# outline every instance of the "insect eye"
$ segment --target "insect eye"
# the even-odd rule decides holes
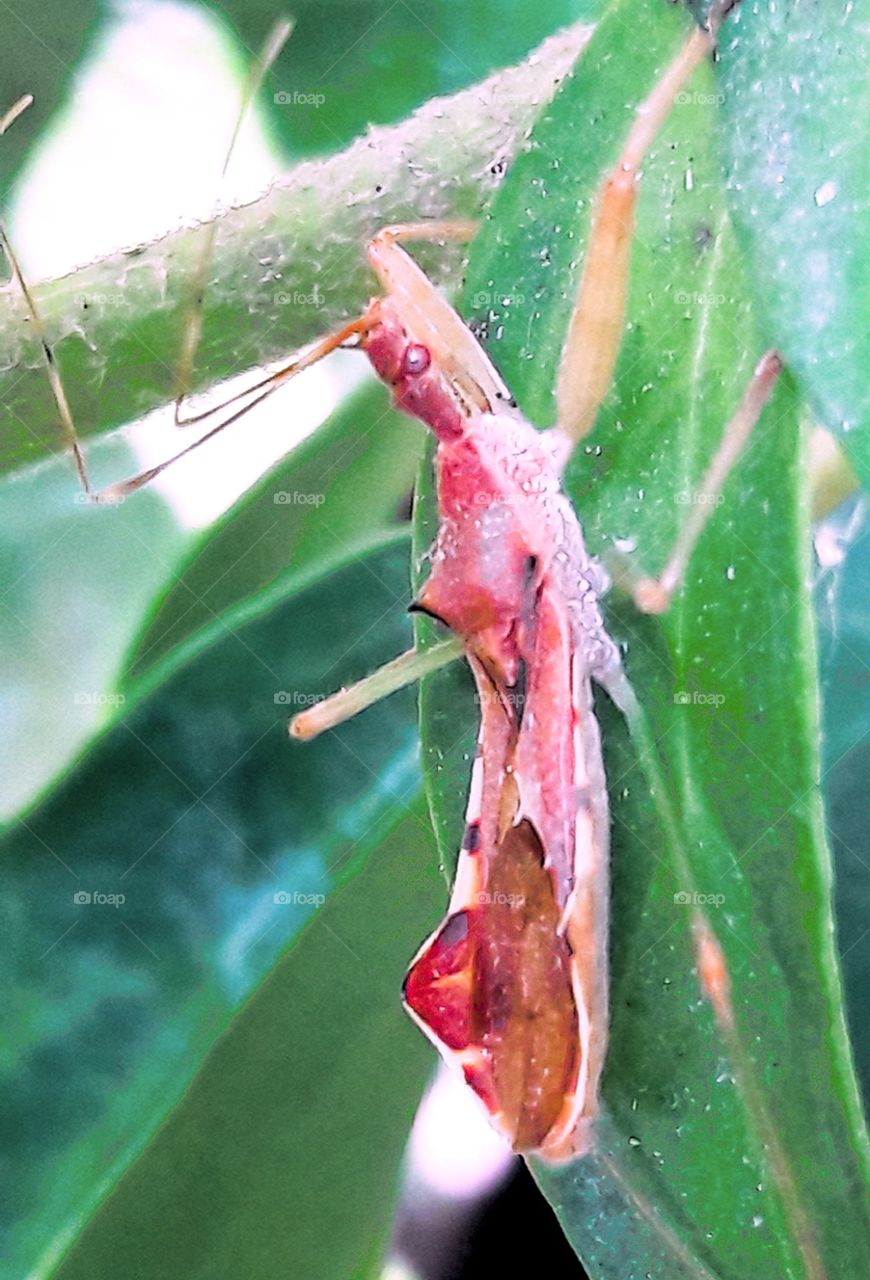
[[[411,343],[406,348],[403,354],[400,372],[402,376],[415,376],[423,373],[429,368],[431,361],[431,356],[428,348],[424,344]]]

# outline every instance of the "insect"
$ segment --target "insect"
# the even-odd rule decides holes
[[[481,710],[478,746],[470,783],[466,828],[446,916],[414,958],[404,984],[405,1007],[448,1062],[459,1069],[513,1149],[557,1161],[581,1154],[592,1146],[608,1026],[608,807],[599,731],[593,710],[592,681],[604,687],[640,734],[643,722],[616,648],[605,628],[598,600],[605,578],[587,553],[578,519],[560,487],[560,475],[575,445],[588,432],[611,379],[623,318],[636,187],[642,160],[681,87],[714,45],[710,30],[696,31],[637,113],[618,163],[599,193],[589,247],[557,382],[557,425],[542,433],[523,419],[492,362],[467,326],[406,252],[405,243],[426,238],[470,239],[475,227],[464,223],[427,223],[385,228],[369,243],[368,256],[384,290],[365,312],[244,393],[245,405],[209,432],[206,439],[287,380],[340,346],[358,346],[391,389],[397,405],[435,434],[439,532],[430,554],[431,573],[413,607],[445,624],[458,638],[427,654],[406,654],[366,683],[302,714],[291,725],[296,737],[307,738],[462,651],[474,674]],[[701,486],[717,492],[770,394],[781,364],[773,352],[761,361]],[[667,608],[712,505],[695,504],[662,575],[631,585],[637,605],[651,613]],[[727,1014],[727,976],[714,938],[697,936],[701,981],[719,1013]],[[61,419],[87,490],[87,475],[59,378],[44,344]],[[102,500],[130,493],[153,478],[168,462],[94,495]],[[4,244],[38,327],[38,316],[5,236]]]
[[[411,608],[429,615],[455,633],[475,679],[481,716],[462,844],[446,917],[415,956],[404,982],[404,1006],[450,1065],[459,1069],[513,1149],[560,1162],[591,1149],[607,1038],[608,808],[599,732],[592,704],[592,681],[604,687],[640,732],[642,717],[598,608],[603,573],[587,554],[577,516],[560,489],[560,474],[576,442],[588,431],[612,375],[625,296],[631,216],[640,161],[680,87],[711,46],[707,33],[697,33],[667,71],[639,113],[616,170],[604,184],[557,385],[557,426],[541,433],[524,420],[482,346],[401,246],[409,240],[472,234],[464,224],[424,224],[387,228],[373,239],[367,253],[386,293],[325,345],[356,342],[391,389],[397,405],[434,432],[439,531],[428,558],[432,572]],[[410,653],[358,687],[295,717],[290,732],[304,739],[336,723],[438,660]],[[771,352],[761,361],[703,484],[718,488],[762,409],[780,369],[779,357]],[[698,506],[661,577],[634,582],[634,599],[645,611],[662,612],[676,589],[706,517]],[[716,939],[700,930],[696,937],[700,978],[718,1013],[727,1017],[727,977]],[[446,644],[443,659],[454,657],[458,646]]]

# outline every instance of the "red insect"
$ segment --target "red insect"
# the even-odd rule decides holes
[[[431,574],[413,608],[429,614],[456,634],[474,675],[482,713],[464,837],[446,918],[417,953],[404,982],[405,1007],[449,1063],[459,1068],[513,1148],[559,1161],[590,1149],[607,1038],[608,808],[598,726],[592,707],[592,679],[604,686],[635,724],[640,714],[599,610],[600,570],[587,554],[575,511],[560,489],[560,473],[578,439],[589,429],[612,374],[623,313],[631,222],[639,163],[681,85],[711,48],[708,35],[695,34],[639,112],[616,171],[604,184],[557,386],[558,426],[540,433],[522,418],[494,367],[468,328],[401,247],[401,240],[471,235],[467,225],[423,224],[385,229],[369,244],[370,259],[386,290],[360,318],[316,348],[315,357],[354,341],[365,351],[401,409],[423,421],[437,437],[436,466],[439,532],[429,555]],[[379,675],[294,719],[295,736],[310,737],[436,664],[431,653],[405,655]],[[773,352],[761,362],[702,486],[720,485],[766,400],[781,365]],[[704,506],[698,506],[661,578],[635,584],[639,606],[655,612],[666,607],[705,520]]]

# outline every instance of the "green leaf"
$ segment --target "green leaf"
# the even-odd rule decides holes
[[[717,80],[723,100],[719,134],[725,157],[730,199],[752,273],[759,318],[768,342],[781,348],[818,423],[837,433],[864,485],[870,481],[870,394],[866,372],[870,358],[870,137],[861,125],[870,110],[870,34],[858,6],[826,2],[810,6],[787,0],[780,5],[743,5],[729,22],[721,46]]]
[[[188,1085],[206,1051],[326,895],[357,872],[419,789],[410,695],[407,691],[312,745],[293,744],[286,735],[287,715],[407,648],[407,538],[403,533],[306,586],[288,576],[176,652],[118,710],[118,717],[50,797],[8,830],[4,839],[3,951],[7,1013],[2,1088],[6,1157],[17,1169],[8,1209],[12,1224],[4,1252],[15,1275],[45,1275]],[[374,929],[385,951],[396,941],[388,926]],[[400,1140],[393,1130],[383,1137],[393,1151]],[[392,975],[397,1007],[400,964]]]
[[[867,829],[865,796],[870,746],[870,616],[870,543],[867,513],[863,503],[849,504],[828,524],[823,534],[836,538],[842,548],[842,560],[826,567],[818,576],[815,595],[820,644],[823,704],[823,777],[828,821],[835,858],[836,920],[852,1045],[866,1106],[870,1091],[870,1029],[865,1014],[866,994],[870,987],[870,954],[868,924],[870,913],[870,834]]]
[[[0,696],[10,763],[0,780],[0,812],[7,818],[29,803],[95,734],[112,712],[117,671],[154,597],[188,545],[191,536],[180,528],[156,491],[144,492],[138,502],[99,507],[83,503],[79,484],[67,459],[61,457],[16,478],[0,481],[0,577],[4,583],[2,619],[0,623]],[[110,456],[118,474],[130,474],[134,462],[121,439],[100,442],[100,454]]]
[[[129,661],[128,679],[136,680],[173,648],[223,612],[266,587],[289,568],[300,581],[313,570],[322,575],[327,564],[340,562],[397,527],[403,501],[411,491],[422,444],[422,430],[389,407],[387,390],[379,384],[369,384],[348,399],[325,425],[273,468],[220,519],[204,533],[146,625]]]
[[[638,616],[616,597],[608,603],[612,631],[627,647],[627,669],[647,713],[681,819],[686,867],[679,876],[650,794],[662,783],[647,752],[638,761],[612,708],[600,697],[613,823],[612,1024],[598,1155],[558,1170],[535,1165],[537,1177],[587,1268],[615,1276],[816,1276],[865,1277],[870,1261],[866,1184],[867,1145],[844,1028],[830,914],[830,867],[817,786],[819,736],[803,450],[794,386],[785,378],[720,501],[692,564],[685,589],[661,624]],[[649,572],[660,567],[699,479],[763,349],[753,284],[728,223],[721,173],[710,144],[716,95],[708,68],[688,87],[644,167],[626,332],[614,388],[566,479],[593,550],[604,553],[616,537]],[[602,21],[578,69],[536,127],[529,150],[519,158],[472,253],[465,295],[513,392],[534,422],[552,422],[552,389],[598,182],[615,162],[630,116],[687,34],[687,22],[652,5],[614,3]],[[467,756],[474,711],[452,672],[432,680],[423,701],[427,783],[443,850],[459,848],[461,820],[450,794],[467,790]],[[699,989],[687,896],[694,896],[725,954],[737,1032],[723,1035]],[[806,1116],[813,1116],[813,1148],[807,1145]]]
[[[417,803],[354,879],[321,910],[212,1050],[190,1089],[154,1140],[76,1243],[56,1275],[64,1280],[136,1274],[159,1280],[252,1275],[261,1280],[298,1276],[314,1280],[356,1275],[363,1256],[385,1244],[405,1137],[432,1062],[429,1048],[403,1015],[398,997],[399,978],[420,940],[421,922],[436,920],[442,894],[424,805]]]

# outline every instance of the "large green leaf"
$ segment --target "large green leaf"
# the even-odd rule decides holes
[[[362,873],[330,899],[213,1049],[189,1091],[158,1135],[90,1224],[56,1274],[66,1280],[137,1275],[156,1280],[249,1276],[264,1280],[294,1276],[322,1280],[361,1275],[363,1259],[385,1245],[405,1137],[432,1061],[425,1043],[403,1015],[398,998],[398,978],[420,939],[421,924],[435,922],[443,894],[424,806],[418,803],[374,854]]]
[[[400,535],[306,587],[291,576],[220,620],[153,672],[53,794],[9,829],[4,839],[3,943],[6,1004],[2,1108],[5,1158],[16,1169],[7,1212],[6,1275],[45,1274],[190,1082],[203,1055],[325,896],[359,868],[419,789],[410,696],[404,695],[304,749],[286,738],[287,715],[344,680],[358,677],[407,645],[407,537]],[[394,1152],[399,1140],[393,1131],[383,1137]]]
[[[870,613],[870,540],[866,504],[848,504],[824,530],[830,553],[832,535],[843,549],[819,575],[816,593],[823,694],[823,773],[828,819],[835,858],[838,936],[853,1049],[866,1107],[870,1092],[870,1028],[866,1014],[866,994],[870,986],[870,833],[866,819],[866,781],[870,759]]]
[[[780,5],[743,5],[727,25],[716,78],[724,101],[719,131],[726,160],[729,195],[754,278],[758,312],[768,340],[782,348],[819,423],[839,434],[864,485],[870,480],[870,392],[868,385],[870,288],[870,137],[864,125],[870,109],[870,34],[859,6],[824,1],[813,5],[787,0]]]
[[[628,671],[646,708],[682,822],[687,867],[679,876],[651,800],[650,786],[660,784],[649,754],[636,761],[618,719],[601,698],[613,819],[612,1033],[603,1091],[606,1110],[598,1156],[557,1171],[536,1166],[536,1174],[587,1267],[615,1276],[866,1276],[870,1262],[866,1142],[844,1030],[830,916],[830,869],[817,787],[819,737],[802,442],[793,387],[786,379],[765,412],[757,437],[726,489],[672,613],[659,625],[613,600],[611,628],[626,643]],[[644,169],[627,329],[615,382],[589,443],[572,465],[567,483],[596,552],[618,540],[646,570],[660,566],[693,490],[764,346],[755,323],[755,281],[743,267],[724,207],[722,177],[710,145],[716,95],[707,70],[687,89]],[[524,409],[541,425],[552,421],[552,389],[596,185],[616,157],[630,114],[685,37],[687,23],[655,6],[613,3],[578,68],[534,132],[531,148],[518,160],[473,251],[465,295],[483,322],[492,352]],[[428,783],[444,852],[460,843],[458,794],[464,794],[473,707],[452,671],[432,680],[423,705]],[[723,1036],[698,987],[687,897],[696,896],[725,954],[733,986],[736,1033]],[[807,1146],[806,1116],[813,1115],[813,1149]]]
[[[135,503],[99,507],[83,503],[78,482],[67,458],[59,458],[17,477],[0,480],[0,579],[3,583],[3,607],[0,616],[0,702],[3,706],[4,734],[12,766],[0,778],[0,815],[9,816],[32,800],[97,731],[112,711],[114,684],[121,661],[141,625],[141,619],[189,542],[190,533],[180,528],[158,494],[150,490]],[[118,438],[99,442],[97,449],[122,476],[135,468],[130,452]]]

